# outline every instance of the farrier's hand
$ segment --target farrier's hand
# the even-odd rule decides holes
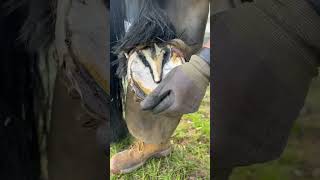
[[[210,59],[209,49],[204,48],[206,53],[200,53],[200,56],[194,54],[191,58],[190,61],[173,69],[173,70],[169,72],[165,79],[141,102],[141,106],[142,110],[151,110],[154,114],[160,113],[164,113],[172,115],[179,115],[183,114],[190,113],[197,111],[204,96],[206,90],[209,83],[210,71],[210,67],[208,62],[204,61],[205,58]]]

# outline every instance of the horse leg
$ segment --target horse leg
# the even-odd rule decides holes
[[[84,109],[82,108],[80,99],[73,99],[68,93],[67,89],[63,83],[62,84],[61,76],[58,75],[56,83],[52,113],[52,118],[49,137],[48,138],[48,172],[50,180],[67,180],[74,179],[78,180],[99,179],[106,179],[105,169],[107,161],[107,156],[105,156],[102,150],[98,145],[96,137],[96,129],[82,127],[86,122],[90,121],[90,118],[84,114]]]
[[[100,128],[102,124],[91,124],[91,119],[81,105],[82,103],[80,98],[75,99],[70,96],[61,76],[63,72],[59,72],[57,78],[53,102],[51,126],[50,133],[48,139],[48,172],[50,180],[67,180],[74,179],[78,180],[101,179],[106,179],[106,169],[107,159],[97,139],[97,127]],[[76,61],[84,66],[89,73],[105,92],[110,93],[109,85],[109,76],[107,72],[108,62],[107,56],[108,44],[108,40],[107,36],[108,32],[107,19],[108,15],[103,1],[70,1],[62,0],[57,2],[57,12],[55,42],[59,60],[61,60],[60,64]],[[94,128],[89,128],[90,125],[94,125]],[[69,72],[70,68],[65,71]]]
[[[181,38],[180,39],[184,40],[187,44],[191,46],[192,50],[190,55],[194,53],[201,48],[203,41],[206,26],[209,10],[209,0],[166,0],[162,5],[176,29],[178,35],[181,34]]]

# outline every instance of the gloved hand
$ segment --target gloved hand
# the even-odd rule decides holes
[[[142,101],[140,105],[142,110],[151,110],[154,114],[163,113],[173,115],[178,115],[190,113],[197,111],[204,96],[207,86],[208,88],[210,73],[210,67],[208,63],[198,55],[193,55],[190,60],[190,61],[173,69],[173,70],[169,72],[165,79]],[[211,47],[208,45],[205,47]]]

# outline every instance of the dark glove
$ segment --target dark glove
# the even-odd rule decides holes
[[[160,113],[164,113],[174,115],[179,115],[183,114],[190,113],[197,111],[204,96],[207,87],[209,83],[210,69],[209,64],[202,59],[198,55],[193,55],[190,61],[173,69],[159,85],[141,102],[141,106],[142,110],[151,110],[154,114]]]

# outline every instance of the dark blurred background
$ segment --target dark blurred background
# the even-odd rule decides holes
[[[306,99],[304,108],[301,110],[300,117],[297,119],[293,128],[286,148],[280,159],[266,163],[254,165],[246,167],[242,167],[235,169],[231,177],[231,180],[320,180],[320,77],[316,77],[313,81]]]

